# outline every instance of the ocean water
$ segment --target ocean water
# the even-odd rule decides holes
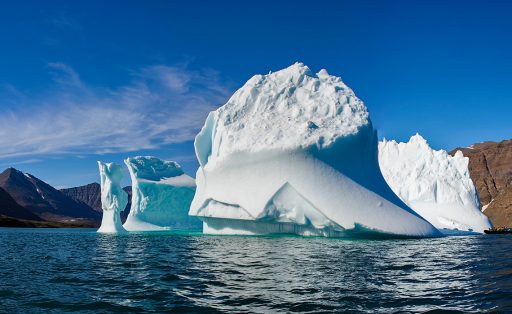
[[[91,229],[0,229],[0,313],[129,313],[202,312],[207,313],[242,312],[259,313],[302,312],[352,312],[356,313],[425,312],[439,310],[458,312],[512,312],[512,236],[471,236],[434,239],[362,240],[307,238],[288,236],[265,237],[207,236],[198,233],[139,233],[120,236],[97,234]]]

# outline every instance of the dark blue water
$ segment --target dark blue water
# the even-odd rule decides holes
[[[203,236],[199,234],[131,234],[124,236],[100,235],[89,229],[73,230],[55,229],[0,229],[0,313],[52,313],[73,312],[77,313],[180,312],[269,312],[423,312],[442,309],[463,312],[512,312],[512,236],[476,236],[405,240],[347,240],[318,238],[280,237]]]

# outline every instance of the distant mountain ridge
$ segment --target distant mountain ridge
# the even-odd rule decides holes
[[[484,214],[488,216],[495,226],[508,226],[512,227],[512,140],[506,140],[499,142],[485,142],[472,145],[470,147],[456,148],[449,153],[453,155],[458,150],[462,151],[463,155],[469,158],[469,170],[471,178],[475,184]]]
[[[31,175],[12,168],[9,168],[0,174],[0,188],[10,196],[10,199],[4,195],[0,207],[2,210],[2,214],[9,217],[32,220],[40,220],[54,222],[87,224],[93,226],[97,225],[101,219],[101,214],[94,210],[86,204],[78,201],[57,190],[48,184],[37,178]],[[13,206],[17,207],[14,217],[10,208],[14,208]],[[12,202],[13,200],[19,207],[14,206]],[[21,211],[20,207],[26,209]],[[25,214],[17,214],[23,212]]]
[[[61,189],[60,191],[66,195],[76,200],[76,201],[84,203],[96,211],[102,214],[101,199],[101,188],[100,184],[95,182],[85,185],[71,188]],[[120,213],[123,223],[129,213],[131,206],[131,186],[127,186],[122,189],[127,192],[128,196],[128,203],[124,211]]]
[[[93,209],[98,212],[102,212],[101,201],[101,187],[99,183],[94,182],[83,186],[73,187],[72,188],[60,189],[62,193],[74,199],[82,202],[86,204]]]

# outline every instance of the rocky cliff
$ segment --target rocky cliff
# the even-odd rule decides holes
[[[486,142],[475,144],[469,147],[463,148],[457,148],[449,153],[453,155],[458,150],[462,151],[463,155],[469,158],[469,167],[470,175],[476,187],[480,200],[482,210],[491,220],[495,226],[512,226],[512,140],[505,140],[500,142]]]
[[[101,189],[100,184],[96,183],[91,183],[86,185],[71,188],[63,189],[59,190],[66,195],[74,199],[82,202],[86,204],[93,209],[101,213],[102,212],[101,201]]]

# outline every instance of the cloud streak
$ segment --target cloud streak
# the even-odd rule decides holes
[[[5,112],[0,117],[0,159],[28,156],[68,154],[101,154],[115,152],[125,152],[156,148],[193,139],[206,117],[207,113],[226,101],[230,93],[215,71],[191,71],[185,66],[176,66],[156,65],[143,68],[131,73],[132,79],[129,84],[113,89],[103,89],[87,85],[73,68],[63,63],[49,63],[48,68],[54,82],[53,89],[43,95],[25,95],[11,87],[7,88],[16,101],[4,94],[0,101],[17,104],[14,106],[5,106]]]

